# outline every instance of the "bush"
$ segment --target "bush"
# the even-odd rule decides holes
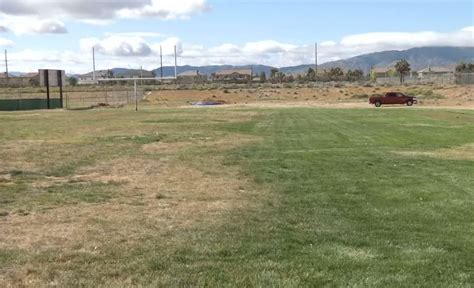
[[[356,99],[365,99],[369,98],[369,95],[367,94],[356,94],[352,96],[351,97],[351,98]]]
[[[426,89],[415,88],[408,90],[408,94],[413,95],[419,98],[426,99],[443,99],[445,98],[443,95],[436,93],[432,90]]]

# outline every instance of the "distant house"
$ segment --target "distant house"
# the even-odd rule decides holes
[[[6,78],[6,73],[0,73],[0,84],[1,86],[5,86],[7,85],[13,87],[25,87],[38,86],[39,84],[39,76],[38,72],[34,72],[32,73],[28,73],[17,77],[10,74]]]
[[[427,76],[442,75],[447,75],[454,74],[455,68],[456,67],[432,67],[428,66],[428,67],[418,71],[417,70],[418,78],[422,78]]]
[[[244,83],[252,81],[253,75],[252,69],[230,69],[228,70],[222,70],[215,73],[212,76],[213,81],[219,82],[238,83]]]
[[[206,74],[202,74],[197,70],[189,70],[178,74],[177,79],[178,83],[183,84],[192,84],[203,83],[207,82],[208,78]]]
[[[9,84],[10,80],[12,76],[10,75],[6,76],[8,75],[4,72],[2,73],[0,73],[0,85],[3,86],[7,86],[5,85]]]
[[[94,72],[91,72],[78,76],[78,84],[81,85],[91,84],[95,84],[94,79]],[[114,73],[110,70],[98,70],[96,71],[95,72],[95,81],[102,79],[112,78]]]
[[[155,74],[151,71],[143,70],[138,70],[140,69],[134,70],[131,69],[121,73],[116,73],[113,75],[117,78],[155,78]]]
[[[26,82],[31,86],[39,86],[40,82],[40,77],[38,72],[33,72],[25,74],[21,78],[25,79],[23,81],[25,84]]]
[[[396,71],[395,67],[391,66],[387,67],[380,67],[372,68],[370,73],[371,77],[380,78],[390,77],[394,77],[398,75],[397,71]]]

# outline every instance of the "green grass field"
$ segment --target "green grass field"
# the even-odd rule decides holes
[[[159,109],[149,108],[137,113],[131,110],[0,113],[0,286],[119,287],[135,286],[208,287],[340,287],[472,287],[474,279],[474,110],[410,109],[227,108],[219,109]]]

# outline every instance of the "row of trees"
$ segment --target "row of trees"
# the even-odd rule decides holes
[[[261,72],[259,76],[261,83],[269,81],[273,83],[297,82],[304,83],[302,82],[319,81],[354,81],[363,80],[365,77],[363,70],[349,70],[345,73],[340,67],[335,67],[328,70],[323,70],[323,73],[318,73],[317,76],[315,69],[311,68],[307,70],[306,74],[299,74],[295,76],[291,74],[286,74],[282,72],[277,69],[272,69],[268,79],[265,72]]]
[[[283,73],[277,69],[272,69],[271,71],[269,80],[274,83],[291,82],[297,81],[298,82],[321,81],[357,81],[366,79],[366,76],[363,71],[359,69],[353,70],[348,70],[345,74],[343,69],[339,67],[334,67],[327,70],[325,68],[322,73],[316,73],[315,69],[309,68],[305,75],[298,75],[295,77],[292,75],[287,75]],[[400,83],[403,83],[406,75],[408,75],[411,70],[410,64],[407,60],[403,59],[395,63],[395,69],[397,73],[400,77]],[[260,75],[260,82],[266,82],[267,80],[266,74],[263,71]]]
[[[467,63],[469,64],[463,63],[461,63],[456,66],[455,71],[458,73],[474,73],[474,63]]]

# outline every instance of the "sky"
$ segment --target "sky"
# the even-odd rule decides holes
[[[174,64],[173,51],[176,44],[178,55],[178,65],[262,64],[278,67],[315,63],[314,43],[318,42],[318,62],[322,63],[385,50],[399,50],[425,46],[474,46],[474,1],[412,0],[393,1],[389,0],[313,0],[135,0],[0,0],[0,48],[8,50],[9,71],[33,72],[39,69],[64,69],[68,73],[86,73],[92,69],[92,46],[96,51],[97,69],[110,69],[116,67],[154,69],[159,67],[160,45],[163,52],[165,66]],[[3,60],[0,69],[5,70]]]

